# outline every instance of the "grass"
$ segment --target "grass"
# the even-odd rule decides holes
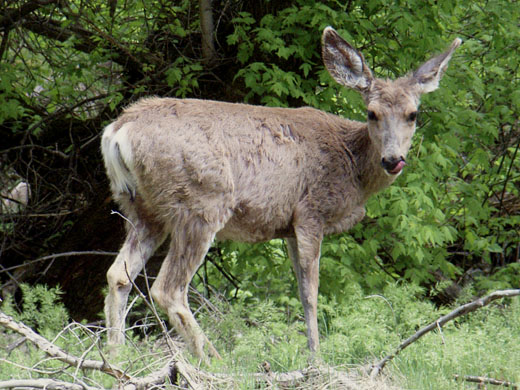
[[[371,383],[362,369],[395,349],[401,340],[413,334],[416,330],[448,312],[452,308],[436,308],[424,295],[424,290],[411,285],[390,285],[377,295],[366,296],[355,285],[346,293],[341,302],[320,298],[319,313],[322,364],[349,372],[356,389],[386,389],[395,388],[415,390],[476,389],[477,384],[454,380],[456,375],[484,376],[520,384],[520,299],[500,300],[484,308],[446,324],[441,331],[431,332],[400,353],[384,370],[385,380]],[[214,382],[211,388],[230,388],[248,389],[256,387],[253,374],[262,371],[267,361],[272,372],[290,372],[309,368],[309,358],[301,312],[295,307],[280,307],[269,301],[228,303],[222,300],[213,300],[213,310],[203,310],[198,314],[200,323],[223,357],[221,361],[211,361],[209,366],[200,366],[205,373],[235,374],[235,380]],[[35,294],[26,301],[31,303],[20,313],[16,313],[11,302],[4,302],[2,310],[26,321],[42,334],[70,353],[98,360],[104,344],[104,330],[77,324],[69,324],[62,306],[58,303],[59,291],[37,289],[27,289],[23,294]],[[0,380],[19,378],[50,377],[73,382],[80,373],[78,369],[64,369],[66,364],[46,358],[45,354],[27,342],[12,348],[21,337],[0,329]],[[164,364],[165,355],[159,345],[160,335],[149,329],[130,332],[128,345],[118,356],[117,365],[136,375],[143,376]],[[91,386],[108,388],[114,385],[114,380],[101,373],[83,371],[83,380]],[[325,376],[315,383],[315,387],[347,388],[334,378]],[[200,363],[185,354],[194,368]],[[308,382],[305,388],[313,388]]]
[[[520,329],[518,325],[520,320],[520,303],[518,298],[507,305],[484,308],[453,324],[447,325],[442,332],[431,333],[402,353],[392,369],[400,372],[405,380],[405,388],[414,389],[475,389],[476,385],[463,382],[457,382],[453,379],[455,375],[466,376],[481,376],[509,381],[518,384],[520,383]]]
[[[454,380],[456,375],[484,376],[520,384],[520,298],[514,298],[509,300],[502,300],[446,324],[440,331],[432,332],[414,343],[404,351],[385,368],[385,373],[390,376],[394,385],[404,389],[476,389],[477,384]],[[450,311],[452,307],[437,308],[425,298],[423,289],[410,285],[390,285],[379,295],[366,296],[354,286],[342,303],[322,300],[319,304],[321,344],[321,357],[325,363],[333,367],[343,366],[356,367],[369,365],[393,351],[404,338]],[[256,372],[260,362],[268,361],[274,370],[283,372],[300,369],[308,364],[303,321],[288,321],[283,309],[267,302],[261,302],[251,306],[233,305],[221,310],[226,311],[224,322],[212,327],[210,319],[202,318],[204,329],[212,328],[211,340],[217,340],[217,348],[226,351],[223,362],[218,367],[224,371],[239,367],[241,371]],[[231,334],[222,333],[222,329],[239,330]],[[469,302],[469,296],[453,306]]]

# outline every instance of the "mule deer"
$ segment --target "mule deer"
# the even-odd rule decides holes
[[[143,99],[127,108],[119,118],[105,128],[102,140],[102,152],[113,195],[130,222],[125,243],[107,274],[109,289],[105,304],[109,345],[124,342],[124,314],[131,283],[157,248],[170,235],[169,250],[151,290],[154,301],[167,312],[171,323],[197,356],[204,357],[207,351],[214,356],[219,355],[201,330],[188,306],[187,294],[189,284],[214,239],[256,242],[285,237],[297,279],[307,327],[308,345],[312,352],[319,349],[317,318],[318,270],[321,243],[324,235],[346,231],[363,218],[365,202],[370,195],[391,184],[402,171],[414,131],[420,95],[435,90],[460,39],[455,39],[447,51],[431,59],[410,75],[393,81],[374,78],[362,55],[340,37],[334,29],[328,27],[323,31],[322,52],[325,66],[336,81],[361,93],[368,108],[368,123],[352,121],[311,108],[272,108],[203,100],[160,98]]]

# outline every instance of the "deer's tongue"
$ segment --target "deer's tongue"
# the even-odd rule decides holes
[[[398,162],[398,164],[388,173],[395,174],[393,175],[400,173],[402,169],[403,169],[406,164],[405,161],[402,160]]]

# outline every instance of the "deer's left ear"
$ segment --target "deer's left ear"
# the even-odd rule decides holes
[[[412,76],[412,80],[414,83],[419,94],[431,92],[437,89],[439,85],[439,82],[447,68],[449,60],[450,60],[455,50],[459,47],[462,42],[461,38],[456,38],[452,43],[449,49],[443,53],[437,56],[432,58],[417,69]]]

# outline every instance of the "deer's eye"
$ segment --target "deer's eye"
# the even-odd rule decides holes
[[[375,112],[370,110],[367,113],[368,120],[373,121],[378,121],[378,118]]]
[[[414,122],[417,118],[418,113],[419,112],[415,111],[411,113],[410,113],[407,118],[408,121],[410,122]]]

